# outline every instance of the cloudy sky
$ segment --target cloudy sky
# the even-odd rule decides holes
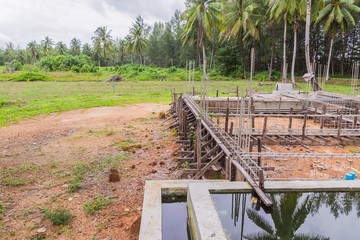
[[[4,48],[6,43],[11,41],[17,46],[24,48],[28,42],[35,40],[38,42],[48,36],[53,39],[55,43],[59,41],[64,41],[68,46],[70,41],[74,37],[79,38],[83,43],[90,42],[94,31],[100,26],[108,26],[112,31],[113,38],[126,36],[129,28],[136,16],[140,14],[144,17],[146,23],[152,24],[156,21],[169,21],[177,8],[182,11],[185,9],[184,0],[0,0],[0,48]]]

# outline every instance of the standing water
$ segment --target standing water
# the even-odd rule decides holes
[[[190,226],[188,223],[188,218],[187,207],[186,196],[182,197],[176,196],[167,196],[162,198],[162,240],[191,240],[190,230]]]
[[[283,240],[300,239],[336,239],[360,239],[360,192],[319,192],[315,193],[274,193],[270,195],[274,205],[272,209],[264,209],[254,196],[246,193],[226,194],[212,194],[212,198],[222,224],[229,239],[279,239]]]

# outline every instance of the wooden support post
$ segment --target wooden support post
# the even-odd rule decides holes
[[[237,85],[236,90],[236,96],[238,99],[239,95],[239,87]]]
[[[304,117],[304,121],[302,129],[302,140],[305,140],[305,134],[306,126],[307,118],[307,114],[305,114]]]
[[[282,99],[280,96],[278,110],[278,114],[280,114],[281,106]]]
[[[315,109],[314,113],[315,111],[315,115],[319,114],[318,113],[318,108],[316,105]],[[313,122],[316,123],[317,121],[317,117],[314,117]]]
[[[251,107],[251,126],[253,132],[255,129],[255,107],[253,104]]]
[[[231,122],[230,124],[230,128],[229,135],[232,136],[233,134],[233,132],[234,122]]]
[[[254,142],[252,141],[250,141],[249,148],[249,152],[253,152],[253,148]]]
[[[292,127],[292,122],[293,108],[290,108],[290,112],[289,123],[289,128],[288,126],[290,132]]]
[[[196,123],[195,144],[195,151],[194,158],[195,156],[195,161],[197,164],[197,172],[199,173],[201,169],[201,119],[199,118],[197,118]]]
[[[174,98],[172,89],[169,90],[171,90],[171,94],[172,102],[174,102]]]
[[[338,125],[338,130],[337,137],[340,137],[341,130],[342,120],[342,115],[339,116]]]
[[[217,125],[221,126],[220,125],[220,115],[218,114],[216,114],[217,121]]]
[[[216,95],[217,98],[219,95],[219,90],[217,90]]]
[[[258,174],[260,175],[258,175],[259,179],[259,185],[260,189],[264,190],[264,175],[263,170],[260,170]]]
[[[230,172],[229,169],[230,162],[229,161],[229,157],[226,156],[225,159],[225,175],[226,179],[229,179]]]
[[[183,119],[183,123],[184,139],[186,140],[188,139],[188,135],[187,122],[188,114],[184,109]]]
[[[193,87],[193,96],[195,96],[195,87]]]
[[[268,117],[266,115],[264,118],[263,131],[262,136],[262,140],[266,139],[265,138],[267,125],[267,121]]]
[[[357,128],[357,122],[358,118],[356,115],[353,120],[353,127],[354,129]],[[359,112],[358,108],[355,109],[355,114],[357,115]]]
[[[225,125],[225,132],[228,133],[229,118],[229,98],[227,98],[227,106],[226,110]]]
[[[258,152],[259,156],[258,157],[258,166],[261,166],[261,158],[260,154],[262,151],[262,142],[260,136],[258,139],[257,137]]]
[[[325,124],[325,120],[326,110],[326,106],[324,105],[322,109],[322,114],[321,112],[322,115],[320,121],[320,129],[324,129],[323,128]]]

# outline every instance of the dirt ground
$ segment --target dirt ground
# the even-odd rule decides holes
[[[147,103],[122,107],[105,107],[51,114],[34,118],[0,129],[1,140],[0,147],[0,239],[137,239],[140,223],[145,180],[178,179],[182,172],[177,169],[172,152],[176,149],[175,138],[170,131],[164,131],[158,116],[159,112],[167,110],[168,106]],[[44,215],[44,209],[54,210],[59,207],[67,208],[74,217],[68,226],[55,226]],[[104,208],[93,214],[86,213],[83,206],[89,201],[93,200],[96,195],[111,198],[112,202]],[[120,182],[109,182],[109,173],[111,168],[117,169],[120,174]],[[80,186],[75,191],[71,191],[74,178],[80,171],[83,176]]]

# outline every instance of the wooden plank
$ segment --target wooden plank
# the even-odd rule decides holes
[[[271,200],[269,198],[264,192],[256,183],[246,171],[238,162],[233,159],[231,161],[233,165],[237,168],[244,177],[246,180],[254,190],[259,197],[262,201],[267,207],[271,207],[273,204]]]
[[[214,148],[209,151],[203,156],[202,155],[201,162],[204,162],[209,158],[218,150],[219,146],[217,144]]]
[[[226,110],[225,125],[225,132],[228,133],[229,118],[229,98],[227,98],[227,106]]]
[[[195,150],[194,159],[197,164],[197,171],[199,172],[201,169],[201,120],[199,117],[196,121],[196,125],[195,142]]]
[[[199,171],[198,172],[193,178],[194,179],[199,179],[210,167],[218,161],[224,156],[224,152],[222,150],[220,153],[213,158],[210,162],[206,164],[206,166]]]
[[[266,115],[264,118],[263,131],[262,136],[262,140],[264,140],[266,132],[267,124],[268,117]]]

